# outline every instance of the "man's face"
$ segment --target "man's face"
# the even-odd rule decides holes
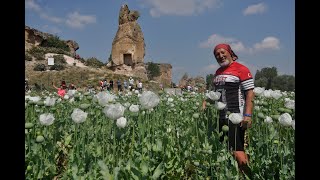
[[[230,53],[226,50],[222,48],[219,49],[218,48],[214,55],[216,59],[220,66],[225,67],[223,66],[228,66],[232,61],[233,63],[233,60]]]

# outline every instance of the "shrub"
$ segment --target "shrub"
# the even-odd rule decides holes
[[[45,49],[40,47],[33,47],[28,50],[26,51],[31,55],[32,55],[36,53],[45,53]]]
[[[65,56],[58,54],[60,55],[55,55],[53,56],[55,64],[66,64],[67,63],[64,57]]]
[[[32,61],[32,57],[29,53],[25,53],[25,60],[30,61]]]
[[[65,51],[70,52],[69,46],[62,40],[60,40],[58,36],[51,36],[53,37],[49,37],[40,44],[40,46],[45,47],[52,47],[64,50]]]
[[[103,66],[104,66],[103,62],[102,62],[96,58],[94,57],[90,57],[92,58],[88,58],[85,62],[85,65],[88,66],[92,67],[99,68]]]
[[[45,64],[36,64],[33,70],[36,71],[46,71],[46,67]]]
[[[53,47],[41,47],[44,49],[45,53],[51,53],[60,54],[64,54],[72,57],[73,55],[72,56],[71,52],[65,51],[65,50]]]
[[[51,66],[50,65],[50,70],[57,70],[58,71],[66,69],[64,68],[66,67],[62,64],[55,64]]]
[[[45,60],[45,54],[41,52],[37,52],[39,53],[34,53],[33,56],[34,56],[36,60]]]
[[[156,77],[160,76],[160,68],[158,64],[152,62],[148,62],[147,65],[148,78],[150,79],[154,79],[152,78]]]

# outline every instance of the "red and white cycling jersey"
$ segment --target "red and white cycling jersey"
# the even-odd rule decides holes
[[[220,67],[216,72],[213,78],[213,83],[214,91],[217,91],[221,93],[220,101],[226,104],[226,108],[220,112],[220,117],[225,117],[226,110],[234,113],[242,113],[244,108],[245,100],[245,91],[254,88],[254,82],[251,73],[247,67],[235,61],[227,67]]]

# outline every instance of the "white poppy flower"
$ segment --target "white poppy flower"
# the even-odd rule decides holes
[[[131,104],[128,102],[126,102],[122,105],[124,105],[124,107],[130,107]]]
[[[271,92],[271,96],[275,99],[280,99],[278,98],[282,97],[281,91],[280,90],[276,90]]]
[[[219,92],[210,91],[209,93],[206,93],[206,97],[210,98],[211,100],[215,101],[220,99],[221,93]]]
[[[139,94],[139,90],[135,90],[134,92],[135,94]]]
[[[55,104],[56,98],[53,98],[47,97],[45,101],[44,102],[45,105],[48,106],[53,106]]]
[[[284,106],[289,109],[295,109],[295,100],[287,99],[286,101],[285,99],[285,103]]]
[[[85,112],[80,109],[76,108],[73,110],[73,113],[71,115],[72,120],[76,123],[81,123],[85,121],[87,117],[88,113]]]
[[[217,100],[215,104],[216,109],[221,110],[223,110],[226,106],[226,104],[221,102],[217,102]]]
[[[69,99],[69,95],[67,94],[65,94],[64,97],[65,100],[68,100]]]
[[[116,124],[119,128],[124,128],[126,126],[127,122],[126,118],[122,117],[121,117],[117,119]]]
[[[271,96],[271,94],[272,90],[267,90],[263,91],[263,96],[267,98],[270,98]]]
[[[243,121],[243,117],[241,113],[231,113],[228,117],[230,121],[234,124],[238,124]]]
[[[265,90],[264,86],[263,88],[259,87],[255,87],[254,90],[253,90],[256,96],[261,96]]]
[[[116,98],[116,96],[112,94],[110,94],[104,91],[100,92],[96,95],[94,96],[96,97],[99,104],[100,105],[104,107],[105,106],[109,103],[114,102]]]
[[[34,102],[38,102],[41,98],[38,96],[34,96],[36,97],[29,97],[29,100]]]
[[[139,110],[139,105],[133,105],[133,104],[129,107],[129,111],[134,112],[138,112]]]
[[[25,100],[30,99],[31,96],[27,95],[25,96]]]
[[[170,97],[166,100],[169,102],[173,102],[173,98]]]
[[[41,114],[39,120],[40,118],[40,124],[48,126],[52,124],[53,124],[53,123],[55,119],[53,115],[54,114],[48,113],[44,113],[46,114]]]
[[[273,122],[272,118],[268,116],[266,116],[264,120],[265,123],[269,124]]]
[[[76,92],[76,90],[68,90],[67,95],[68,93],[69,97],[74,97],[74,96]]]
[[[142,107],[146,109],[150,109],[156,106],[157,106],[160,101],[160,99],[154,92],[150,91],[145,91],[145,93],[144,91],[140,97],[139,96],[139,100],[140,102]]]
[[[107,117],[113,120],[115,120],[123,116],[125,109],[126,108],[119,103],[115,103],[117,104],[111,104],[106,106],[103,110],[103,111]]]
[[[280,124],[284,126],[291,126],[292,124],[292,118],[290,114],[288,113],[284,113],[283,115],[282,113],[278,119]]]

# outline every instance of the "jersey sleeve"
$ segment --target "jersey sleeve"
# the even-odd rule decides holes
[[[251,73],[247,67],[243,66],[244,67],[240,68],[240,72],[239,76],[241,85],[241,89],[243,90],[247,90],[255,88],[254,87],[254,81]]]

